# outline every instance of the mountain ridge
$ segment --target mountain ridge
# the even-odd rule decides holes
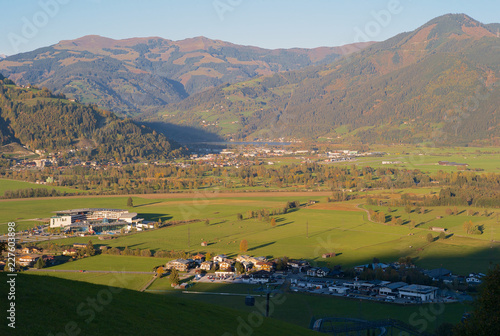
[[[323,136],[342,141],[379,142],[388,143],[427,142],[449,144],[465,144],[494,137],[498,130],[498,95],[492,94],[500,75],[500,67],[495,51],[500,41],[486,26],[463,14],[450,14],[433,19],[417,29],[372,45],[355,54],[331,64],[262,77],[193,95],[174,105],[168,106],[161,119],[172,123],[202,127],[235,139],[313,137]],[[473,111],[467,104],[467,99],[478,101]]]
[[[117,40],[96,35],[89,35],[73,40],[64,40],[54,45],[29,52],[10,56],[0,62],[0,71],[19,84],[45,86],[57,93],[61,93],[86,103],[93,103],[122,115],[132,116],[157,109],[165,105],[178,102],[195,93],[226,83],[234,83],[262,75],[302,68],[317,64],[325,64],[370,45],[370,42],[338,47],[321,47],[313,49],[267,49],[251,46],[242,46],[219,40],[197,37],[176,41],[155,37],[146,37]]]

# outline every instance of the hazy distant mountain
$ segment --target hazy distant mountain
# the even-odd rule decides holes
[[[0,59],[3,59],[7,57],[5,54],[0,54]]]
[[[498,92],[498,80],[500,76],[500,41],[496,33],[496,24],[484,25],[463,14],[450,14],[435,19],[412,32],[400,34],[386,41],[375,44],[356,54],[328,65],[266,76],[231,85],[226,85],[197,94],[167,108],[161,120],[173,123],[195,126],[234,138],[319,137],[329,137],[338,141],[351,141],[397,143],[465,143],[498,137],[500,96]]]
[[[47,87],[57,93],[63,93],[82,102],[93,103],[123,115],[127,114],[131,115],[152,110],[164,105],[181,101],[190,95],[226,83],[234,83],[250,79],[258,76],[299,69],[314,65],[331,63],[342,55],[357,51],[372,43],[364,43],[342,47],[326,47],[311,49],[283,49],[271,50],[248,46],[242,46],[202,37],[173,41],[156,37],[115,40],[99,36],[87,36],[74,40],[64,41],[52,46],[25,53],[10,56],[0,62],[0,72],[19,84],[34,84]]]
[[[84,157],[93,158],[127,160],[163,159],[180,154],[179,145],[168,140],[163,134],[159,134],[147,127],[135,123],[129,119],[122,120],[112,113],[107,111],[103,111],[93,106],[85,105],[66,99],[61,95],[55,95],[46,89],[16,86],[12,81],[0,75],[0,146],[12,143],[18,143],[26,146],[33,151],[37,149],[56,151],[67,149],[83,149]]]

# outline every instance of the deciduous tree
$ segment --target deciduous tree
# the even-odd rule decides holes
[[[248,248],[248,243],[246,239],[242,239],[244,240],[241,240],[240,245],[240,251],[243,252],[247,252]]]

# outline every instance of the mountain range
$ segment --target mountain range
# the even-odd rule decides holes
[[[388,40],[374,44],[354,54],[329,64],[260,77],[248,81],[223,86],[193,95],[176,104],[168,106],[162,114],[162,120],[175,124],[194,125],[234,139],[318,138],[325,137],[337,142],[392,143],[467,144],[480,141],[498,141],[500,96],[497,83],[500,76],[500,40],[496,33],[498,25],[484,25],[463,14],[451,14],[434,19],[414,31],[400,34]]]
[[[173,41],[157,37],[137,38],[118,40],[92,35],[69,41],[62,41],[55,45],[8,57],[0,62],[0,72],[21,85],[33,84],[44,87],[82,102],[95,104],[124,116],[128,115],[132,116],[183,100],[188,96],[225,83],[236,83],[258,76],[298,69],[313,65],[330,63],[344,55],[361,49],[372,43],[362,43],[340,47],[323,47],[312,49],[283,49],[271,50],[248,46],[243,46],[203,37],[198,37],[177,41]]]
[[[321,138],[340,143],[424,143],[438,145],[498,144],[500,96],[497,83],[500,76],[500,24],[483,24],[464,14],[449,14],[434,19],[413,31],[402,33],[385,41],[332,48],[268,50],[199,37],[180,41],[171,41],[156,37],[115,40],[97,36],[87,36],[30,52],[11,56],[0,61],[0,72],[21,84],[33,83],[55,90],[79,101],[92,103],[123,116],[130,115],[159,131],[188,142],[195,135],[212,134],[231,139]]]

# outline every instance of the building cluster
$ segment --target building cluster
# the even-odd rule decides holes
[[[50,218],[50,228],[59,228],[65,231],[80,232],[86,234],[103,234],[101,233],[112,234],[122,230],[127,231],[134,229],[138,231],[145,229],[151,229],[154,225],[144,222],[142,218],[137,218],[138,214],[127,210],[119,209],[95,208],[84,208],[78,209],[55,211],[55,215]]]
[[[24,247],[15,251],[15,259],[18,264],[23,267],[32,267],[36,264],[39,259],[43,259],[45,266],[52,266],[56,264],[56,259],[53,257],[55,256],[43,254],[43,249],[36,247]],[[0,262],[0,270],[4,268],[6,262]]]
[[[307,279],[303,280],[295,278],[291,280],[291,286],[292,290],[318,290],[327,289],[329,293],[346,296],[356,296],[360,298],[377,297],[389,301],[393,301],[397,298],[404,299],[411,301],[422,302],[429,302],[437,299],[438,295],[438,287],[414,284],[410,284],[403,282],[393,282],[377,280],[367,281],[361,281],[356,278],[352,281],[344,280],[329,280]]]
[[[256,257],[245,255],[239,255],[234,259],[230,258],[223,254],[215,256],[207,261],[204,254],[198,254],[189,259],[177,259],[167,262],[165,266],[166,269],[175,269],[182,272],[188,271],[191,269],[197,269],[208,272],[214,270],[216,277],[223,278],[234,277],[236,274],[235,266],[236,262],[240,263],[244,272],[256,272],[260,271],[271,272],[274,270],[275,266],[273,262],[269,261],[264,257]]]
[[[446,284],[450,284],[458,282],[459,283],[465,283],[469,285],[477,285],[482,283],[482,278],[486,275],[482,273],[471,273],[467,276],[453,274],[451,271],[444,268],[437,268],[439,269],[425,270],[421,271],[426,275],[429,276],[433,281],[440,282],[440,281]]]

